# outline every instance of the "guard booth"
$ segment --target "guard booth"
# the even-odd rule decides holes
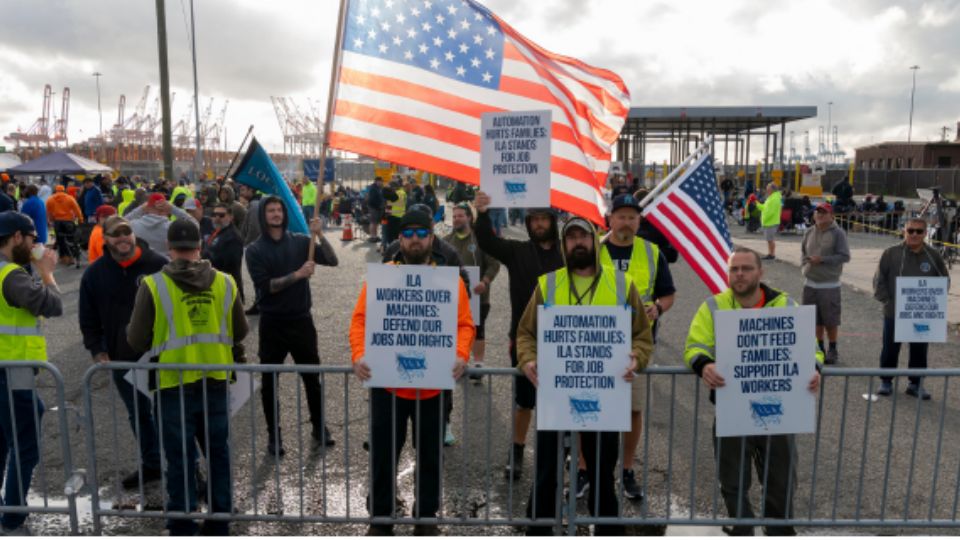
[[[715,161],[722,165],[722,171],[718,169],[718,176],[725,175],[742,187],[748,175],[766,182],[773,179],[782,180],[787,187],[794,188],[792,171],[785,171],[787,161],[785,143],[788,123],[817,117],[817,106],[788,106],[776,107],[739,106],[731,107],[632,107],[616,145],[616,159],[635,177],[640,177],[647,186],[653,185],[698,147],[708,137],[713,136],[712,151]],[[665,145],[668,149],[667,158],[663,159]]]

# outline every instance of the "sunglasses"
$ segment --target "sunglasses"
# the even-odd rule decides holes
[[[128,227],[121,227],[106,235],[115,238],[117,238],[132,235],[132,230]]]
[[[221,218],[227,216],[227,213],[223,212],[214,212],[213,215],[215,217]]]
[[[907,228],[906,231],[909,234],[918,235],[922,235],[926,233],[926,229]]]
[[[423,228],[412,228],[410,229],[405,229],[400,233],[403,237],[408,239],[413,238],[415,234],[419,239],[424,239],[428,237],[430,233],[429,229]]]

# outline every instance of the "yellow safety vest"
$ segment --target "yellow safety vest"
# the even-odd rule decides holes
[[[11,306],[0,293],[0,361],[47,361],[46,341],[41,332],[40,319],[25,309]],[[28,368],[7,369],[8,388],[15,390],[34,389],[33,370]],[[23,267],[11,262],[0,262],[0,292],[7,276]]]
[[[608,265],[601,265],[600,270],[601,274],[588,305],[625,305],[632,282],[632,278]],[[568,269],[565,267],[538,277],[540,292],[545,305],[577,305],[571,291],[570,277],[568,273]]]
[[[218,271],[210,290],[197,293],[188,293],[179,288],[171,278],[162,272],[145,277],[144,282],[151,292],[155,311],[152,349],[147,353],[150,357],[159,356],[159,363],[176,364],[198,364],[231,365],[233,361],[232,349],[233,345],[232,307],[236,294],[236,286],[231,276]],[[219,380],[227,380],[227,371],[210,371],[188,370],[181,373],[171,370],[159,370],[159,388],[164,389],[192,383],[206,377]]]
[[[390,206],[390,216],[401,218],[405,215],[406,207],[407,193],[401,188],[396,191],[398,198],[396,201],[389,202]]]
[[[648,302],[653,300],[655,280],[658,270],[660,248],[655,244],[635,236],[627,273],[632,279],[643,301]],[[601,264],[617,268],[609,253],[607,244],[602,244],[600,254]]]

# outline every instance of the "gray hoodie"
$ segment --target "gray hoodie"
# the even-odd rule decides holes
[[[831,288],[840,286],[840,277],[844,264],[850,261],[850,252],[845,232],[832,221],[829,227],[822,231],[817,227],[812,227],[805,232],[801,246],[802,250],[802,274],[806,278],[805,285],[815,288]],[[820,264],[813,264],[809,261],[811,256],[819,256],[823,259]]]
[[[168,258],[167,231],[171,222],[168,217],[146,213],[146,205],[144,204],[130,211],[124,216],[130,223],[136,237],[145,241],[152,250]],[[176,206],[172,206],[172,212],[176,219],[185,219],[197,224],[196,220],[186,212]]]

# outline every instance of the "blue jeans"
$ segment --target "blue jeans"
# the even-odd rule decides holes
[[[313,205],[306,205],[301,207],[305,218],[308,223],[312,219],[315,206]]]
[[[898,365],[900,352],[902,343],[895,343],[895,319],[884,317],[883,340],[880,361],[880,367],[886,369],[896,369]],[[909,357],[908,368],[918,368],[927,369],[928,343],[909,343]],[[909,380],[911,384],[919,385],[922,377],[910,376]],[[880,379],[886,383],[891,383],[894,377],[884,376]]]
[[[491,208],[488,212],[496,236],[501,236],[503,228],[507,227],[507,213],[505,208]]]
[[[115,386],[128,413],[128,418],[132,432],[137,439],[140,450],[140,458],[143,469],[161,469],[160,454],[156,424],[153,413],[153,404],[147,396],[134,388],[131,384],[124,379],[126,372],[119,370],[113,370],[112,375]]]
[[[162,440],[167,466],[166,474],[167,512],[192,512],[198,510],[196,473],[197,455],[196,439],[204,442],[209,436],[209,447],[205,450],[209,468],[208,481],[211,491],[210,512],[232,512],[232,488],[230,480],[229,421],[227,384],[223,381],[207,380],[205,402],[203,392],[203,380],[182,386],[182,409],[180,388],[169,388],[158,391]],[[166,524],[172,536],[188,536],[198,533],[198,526],[193,520],[181,519],[169,519]],[[229,535],[229,522],[211,520],[204,525],[205,533],[222,536]],[[203,414],[206,402],[206,418]]]
[[[33,471],[39,460],[39,450],[38,441],[40,426],[39,422],[45,410],[43,403],[33,390],[8,390],[6,370],[0,372],[0,465],[6,463],[5,477],[6,481],[2,504],[8,506],[23,506],[31,483]],[[9,512],[0,516],[0,524],[6,529],[15,529],[23,524],[29,514]],[[0,484],[4,480],[0,475]],[[0,474],[4,474],[1,468]]]

